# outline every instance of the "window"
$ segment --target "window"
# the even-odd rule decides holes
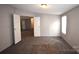
[[[62,16],[62,33],[65,34],[66,34],[66,30],[67,20],[67,16]]]

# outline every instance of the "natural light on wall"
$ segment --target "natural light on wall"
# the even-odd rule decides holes
[[[62,33],[65,34],[66,34],[66,30],[67,22],[67,16],[62,16]]]

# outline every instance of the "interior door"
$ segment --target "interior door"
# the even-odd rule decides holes
[[[36,37],[40,36],[40,17],[34,17],[34,36]]]
[[[14,29],[14,43],[16,44],[21,41],[21,34],[20,21],[20,16],[16,14],[14,14],[13,17]]]

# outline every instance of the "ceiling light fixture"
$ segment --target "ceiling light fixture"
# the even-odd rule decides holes
[[[48,5],[46,4],[41,4],[42,9],[43,8],[47,8]]]

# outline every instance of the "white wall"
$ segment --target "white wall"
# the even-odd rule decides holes
[[[0,5],[0,51],[1,51],[8,47],[13,43],[12,36],[12,20],[13,8],[9,7],[11,6],[5,5]]]
[[[26,10],[27,11],[15,8],[14,9],[14,13],[15,13],[21,16],[35,16],[35,13],[29,12]]]
[[[40,36],[60,36],[60,17],[56,15],[44,14],[40,14],[27,12],[22,10],[16,9],[15,8],[15,13],[23,16],[33,16],[40,17]]]
[[[56,15],[51,15],[41,14],[40,17],[41,18],[40,23],[41,29],[40,27],[41,33],[40,32],[41,36],[60,36],[60,17]]]
[[[67,17],[67,34],[65,35],[61,33],[62,37],[75,49],[79,52],[79,7],[77,7],[68,12],[62,15],[66,15]]]
[[[12,16],[14,13],[25,16],[34,16],[34,14],[32,13],[26,12],[12,7],[8,5],[0,5],[0,52],[7,48],[13,44],[13,35],[12,30],[13,32],[12,27],[12,20],[13,20]]]

